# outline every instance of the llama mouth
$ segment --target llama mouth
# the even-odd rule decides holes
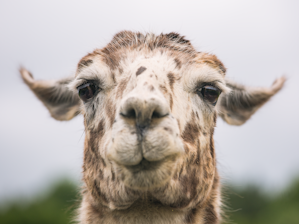
[[[163,163],[164,159],[157,161],[149,161],[144,158],[142,158],[142,160],[136,165],[134,165],[126,166],[127,169],[134,173],[136,172],[145,171],[153,171],[158,170],[162,163]]]
[[[163,186],[166,181],[170,179],[176,166],[176,156],[168,156],[163,159],[155,161],[149,161],[144,158],[136,165],[125,166],[125,169],[120,170],[124,176],[123,180],[125,185],[130,188],[140,190],[147,190],[155,188],[161,186]]]
[[[106,156],[111,160],[123,167],[125,167],[133,171],[137,170],[138,171],[144,170],[145,171],[157,169],[159,168],[161,163],[168,161],[170,157],[177,157],[183,154],[184,150],[182,142],[180,138],[177,138],[179,131],[176,123],[172,119],[168,118],[160,121],[154,120],[150,126],[139,126],[131,122],[130,126],[122,126],[121,123],[116,123],[114,127],[114,132],[107,148],[106,152],[107,152]]]

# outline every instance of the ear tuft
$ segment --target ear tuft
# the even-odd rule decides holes
[[[287,78],[284,76],[277,78],[273,83],[271,87],[271,88],[274,94],[275,93],[276,93],[280,90],[281,90],[284,85],[285,81],[286,83]]]
[[[22,66],[19,71],[20,71],[21,76],[24,81],[33,92],[42,102],[50,112],[51,116],[57,120],[69,120],[71,119],[80,113],[81,102],[77,94],[70,90],[69,91],[68,84],[74,79],[71,77],[55,81],[34,80],[32,74],[24,68]]]
[[[32,85],[34,83],[34,79],[32,74],[27,70],[23,67],[20,67],[19,71],[24,82],[28,85]]]
[[[275,80],[275,81],[270,88],[261,88],[259,87],[251,88],[227,80],[227,85],[232,91],[228,93],[224,93],[219,100],[218,107],[219,114],[228,124],[235,125],[241,125],[247,121],[254,113],[274,95],[280,90],[281,90],[287,78],[283,76]]]

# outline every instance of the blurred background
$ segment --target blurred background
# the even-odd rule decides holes
[[[299,82],[299,2],[295,0],[247,1],[230,0],[224,1],[158,0],[144,1],[131,0],[115,1],[79,1],[75,0],[51,1],[16,0],[12,1],[0,0],[0,75],[1,79],[0,102],[0,223],[69,223],[74,209],[79,201],[78,190],[80,186],[84,136],[82,115],[68,122],[59,122],[52,119],[45,108],[21,81],[17,70],[21,64],[29,69],[37,79],[56,79],[67,76],[75,72],[78,61],[86,54],[107,44],[115,33],[125,29],[136,31],[153,32],[157,34],[176,31],[190,39],[198,51],[206,51],[217,55],[228,69],[227,76],[240,83],[252,86],[270,86],[276,78],[285,75],[289,78],[284,89],[274,97],[253,116],[247,123],[240,127],[230,126],[219,119],[215,133],[218,167],[222,177],[226,204],[227,223],[244,223],[299,224],[299,148],[298,144],[299,104],[297,93]]]

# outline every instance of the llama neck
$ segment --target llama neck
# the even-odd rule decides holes
[[[79,212],[79,224],[94,224],[98,223],[121,224],[185,224],[218,224],[220,219],[218,203],[214,200],[217,199],[215,190],[207,202],[192,209],[185,210],[183,209],[177,209],[162,205],[161,203],[139,199],[131,206],[127,209],[121,210],[112,210],[104,206],[94,203],[90,195],[85,194]]]

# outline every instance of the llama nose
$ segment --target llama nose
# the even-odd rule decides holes
[[[139,130],[141,131],[148,127],[153,119],[157,119],[165,117],[169,114],[169,109],[166,102],[163,102],[163,99],[159,99],[158,97],[154,97],[144,98],[136,96],[131,96],[125,100],[121,108],[120,113],[122,116],[128,119],[136,121],[136,125]]]

